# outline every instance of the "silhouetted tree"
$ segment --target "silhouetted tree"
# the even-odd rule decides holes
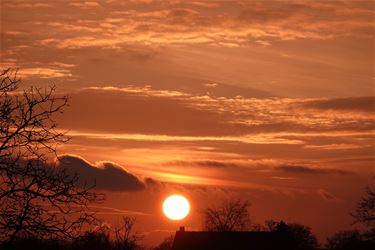
[[[327,239],[327,248],[333,250],[368,250],[373,249],[375,248],[375,244],[370,241],[365,239],[361,233],[357,230],[350,230],[348,231],[340,231],[335,234],[331,237]]]
[[[82,250],[101,250],[105,249],[109,250],[113,249],[113,245],[110,238],[110,229],[104,226],[102,226],[95,229],[96,230],[91,230],[86,232],[75,240],[72,245],[73,249]]]
[[[124,216],[121,224],[120,227],[115,228],[114,231],[115,239],[115,243],[116,249],[121,250],[129,250],[138,249],[139,247],[138,242],[141,238],[142,237],[138,234],[133,232],[134,228],[135,220],[135,218]]]
[[[43,239],[31,238],[27,237],[27,238],[18,239],[17,241],[11,242],[6,242],[0,243],[0,249],[5,250],[24,250],[28,249],[47,250],[73,250],[73,246],[70,242],[64,241],[57,239]]]
[[[91,191],[91,187],[77,187],[78,176],[69,174],[60,169],[53,167],[49,164],[50,156],[56,157],[56,146],[68,140],[56,127],[56,123],[53,118],[54,115],[62,112],[68,101],[68,96],[55,95],[55,86],[45,89],[33,87],[23,91],[19,90],[19,79],[15,70],[8,69],[1,71],[0,76],[0,240],[12,240],[18,237],[35,237],[39,238],[62,237],[73,237],[77,235],[84,223],[92,223],[94,219],[93,214],[88,212],[88,204],[102,197]]]
[[[364,197],[358,202],[356,210],[352,215],[355,219],[355,222],[364,224],[368,229],[367,233],[366,231],[366,236],[374,241],[375,241],[375,191],[373,190],[369,187],[367,187],[366,190],[366,196]]]
[[[250,218],[248,210],[250,203],[239,199],[235,200],[230,200],[226,201],[217,207],[206,208],[203,212],[204,220],[204,226],[205,230],[212,231],[244,231],[248,229],[250,225]]]
[[[174,236],[172,235],[166,238],[156,247],[151,250],[172,250],[174,238]]]
[[[302,249],[306,250],[311,249],[316,249],[318,246],[318,242],[316,236],[312,234],[310,227],[301,224],[295,223],[286,223],[282,221],[278,222],[271,220],[265,222],[268,227],[268,230],[272,232],[278,232],[283,234],[287,237],[291,239],[292,244],[294,247],[293,249]]]

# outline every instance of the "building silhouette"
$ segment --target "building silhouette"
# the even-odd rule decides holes
[[[175,236],[172,249],[175,250],[244,250],[273,250],[280,249],[291,250],[295,249],[293,241],[282,232],[262,232],[264,231],[256,232],[216,232],[194,231],[185,231],[182,226],[179,231],[177,231]]]

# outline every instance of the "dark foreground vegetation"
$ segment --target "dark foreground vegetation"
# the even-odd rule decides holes
[[[67,142],[69,138],[56,127],[54,116],[63,112],[69,98],[62,95],[56,95],[54,87],[43,89],[34,87],[22,91],[18,88],[20,83],[16,70],[8,69],[0,71],[0,248],[14,250],[22,249],[57,250],[61,249],[72,250],[124,250],[147,249],[140,245],[141,235],[133,232],[135,220],[124,216],[122,225],[117,228],[105,228],[89,207],[92,203],[101,202],[105,197],[93,190],[94,186],[81,185],[76,174],[54,167],[50,160],[57,157],[56,148],[59,144]],[[302,224],[268,221],[263,226],[251,223],[248,208],[250,204],[246,201],[238,200],[230,200],[216,207],[207,208],[203,213],[203,230],[207,232],[278,232],[282,231],[294,244],[293,250],[312,250],[320,247],[310,228]],[[360,250],[375,249],[375,192],[367,187],[367,194],[359,201],[357,209],[353,213],[354,223],[361,225],[362,231],[341,231],[327,239],[326,249],[347,250]],[[161,250],[176,249],[173,237],[170,237],[152,250]]]
[[[176,232],[176,239],[173,235],[167,238],[159,245],[154,247],[145,247],[139,242],[143,237],[139,234],[132,234],[132,228],[134,220],[126,217],[131,222],[128,226],[114,231],[107,228],[103,228],[87,232],[75,239],[66,240],[58,239],[40,239],[36,237],[28,237],[18,238],[12,241],[3,241],[0,245],[0,249],[9,250],[37,249],[44,250],[153,250],[186,250],[185,246],[194,246],[195,250],[205,249],[206,250],[213,249],[217,250],[224,249],[235,249],[240,250],[249,248],[240,248],[247,244],[255,243],[258,250],[286,249],[291,250],[316,250],[320,249],[335,250],[371,250],[375,249],[375,241],[366,234],[356,230],[348,231],[341,231],[327,239],[327,243],[323,246],[319,245],[315,237],[311,232],[309,228],[300,224],[269,221],[262,228],[263,231],[258,231],[259,225],[256,225],[257,229],[253,229],[249,231],[216,231]],[[206,245],[215,247],[210,248]],[[228,239],[227,243],[224,239]]]

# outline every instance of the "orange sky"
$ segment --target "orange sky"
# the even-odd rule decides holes
[[[309,224],[322,241],[336,230],[350,228],[352,220],[349,215],[374,173],[375,100],[374,93],[374,1],[335,1],[155,1],[151,0],[51,1],[1,0],[1,67],[19,67],[23,86],[56,84],[59,92],[70,93],[70,107],[58,118],[60,130],[68,130],[72,140],[58,150],[69,162],[68,166],[84,173],[88,169],[98,177],[98,189],[107,193],[107,202],[97,208],[107,221],[116,222],[122,214],[136,216],[138,231],[146,232],[145,242],[153,243],[170,234],[182,224],[195,230],[201,227],[200,209],[230,197],[241,197],[251,201],[252,221],[260,223],[266,219],[282,219]],[[160,214],[162,198],[173,192],[183,193],[192,201],[192,214],[183,222],[170,222]]]

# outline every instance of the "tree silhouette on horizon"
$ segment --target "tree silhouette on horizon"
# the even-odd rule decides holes
[[[248,209],[250,205],[249,201],[238,199],[232,199],[222,202],[219,206],[207,207],[203,212],[203,226],[205,230],[210,231],[244,231],[249,229],[250,225],[250,217]]]
[[[360,223],[366,227],[367,229],[364,236],[369,239],[373,241],[375,241],[375,191],[369,187],[366,187],[366,192],[365,196],[361,198],[357,205],[355,212],[351,214],[355,220],[355,223]],[[374,175],[374,179],[375,181],[375,177]]]

